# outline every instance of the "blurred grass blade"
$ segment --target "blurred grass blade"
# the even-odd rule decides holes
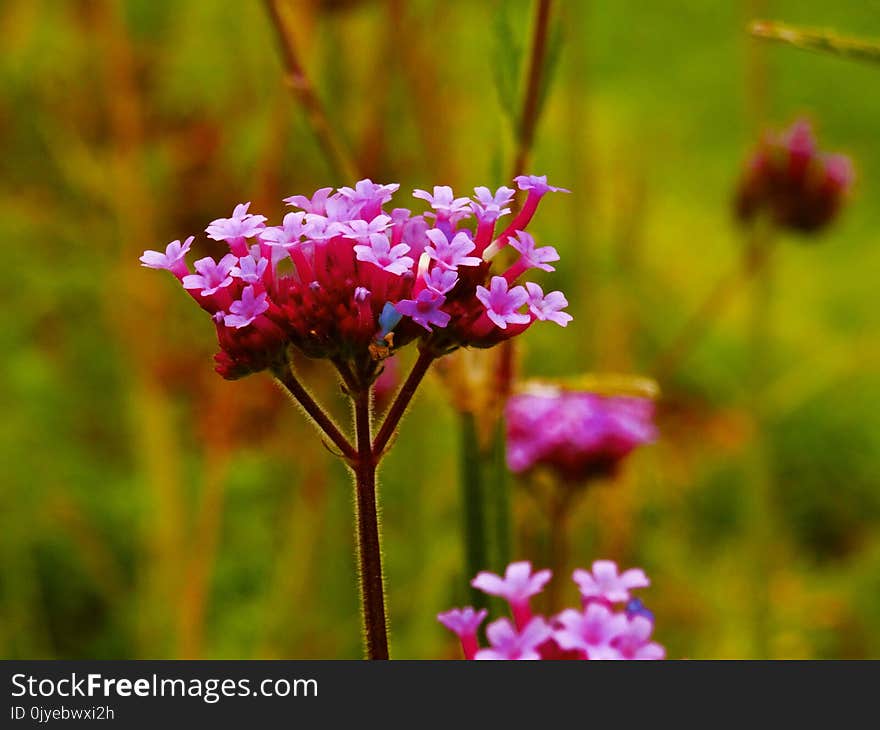
[[[755,21],[750,28],[750,32],[755,37],[787,44],[806,50],[831,54],[843,57],[880,64],[880,41],[838,35],[835,31],[821,29],[801,28],[771,21]]]
[[[496,89],[503,113],[514,129],[518,123],[518,112],[520,101],[520,81],[522,74],[524,47],[514,31],[510,16],[509,3],[499,3],[493,24],[493,33],[494,37],[492,67]]]
[[[564,38],[562,17],[557,14],[552,23],[549,35],[542,79],[538,97],[537,114],[540,118],[547,97],[556,77]]]
[[[486,515],[486,499],[476,419],[473,413],[464,412],[460,414],[460,480],[462,492],[463,529],[466,573],[468,581],[482,571],[489,567],[488,554],[488,529]],[[474,588],[470,590],[470,602],[476,609],[488,606],[486,595]]]

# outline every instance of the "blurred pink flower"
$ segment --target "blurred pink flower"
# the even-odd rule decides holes
[[[584,601],[599,600],[610,604],[626,602],[630,600],[630,590],[637,588],[649,587],[650,582],[642,569],[637,568],[629,569],[620,575],[616,562],[605,560],[596,560],[592,566],[592,572],[581,569],[574,570],[573,579],[577,585]]]
[[[579,587],[586,585],[583,608],[566,609],[550,619],[532,615],[529,605],[530,599],[541,592],[552,576],[549,570],[533,571],[528,561],[509,564],[503,576],[481,571],[471,584],[489,595],[503,597],[509,604],[514,621],[502,618],[490,623],[486,630],[489,647],[480,649],[477,631],[488,613],[485,609],[478,611],[471,607],[451,610],[438,615],[438,621],[458,636],[466,659],[520,660],[525,659],[580,659],[603,660],[664,659],[666,649],[651,640],[654,626],[653,616],[636,598],[623,610],[616,610],[612,604],[629,600],[629,590],[648,586],[648,580],[642,569],[630,569],[619,575],[615,562],[595,561],[592,574],[582,570],[575,571],[575,576],[590,576]]]
[[[568,390],[549,385],[536,385],[510,397],[506,406],[507,464],[514,473],[525,473],[539,466],[550,468],[567,481],[575,482],[613,474],[623,459],[638,446],[652,442],[657,437],[653,421],[654,407],[651,399],[628,396],[607,396],[585,391]],[[553,307],[548,294],[538,306]],[[535,297],[543,293],[534,284],[530,293]],[[545,311],[543,317],[553,316]]]
[[[552,636],[552,630],[543,618],[537,617],[531,620],[521,631],[517,631],[508,619],[502,618],[489,625],[486,632],[491,648],[482,649],[476,652],[475,660],[538,660],[542,658],[539,650],[540,646]]]
[[[439,622],[458,636],[461,642],[464,655],[466,659],[474,659],[479,647],[477,633],[480,626],[488,614],[487,609],[476,610],[471,607],[467,607],[463,609],[452,609],[437,616]]]
[[[487,594],[502,597],[509,602],[517,626],[522,627],[529,622],[531,615],[529,604],[529,598],[541,592],[552,575],[550,570],[542,570],[532,574],[531,562],[523,561],[509,564],[503,578],[493,573],[485,571],[480,573],[472,580],[471,585]]]
[[[766,133],[748,163],[736,194],[735,209],[737,217],[743,222],[751,222],[764,213],[778,226],[805,233],[816,232],[826,227],[837,215],[853,181],[853,166],[849,157],[825,153],[819,150],[811,125],[802,118],[781,133]]]

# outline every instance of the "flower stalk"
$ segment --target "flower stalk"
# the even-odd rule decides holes
[[[372,433],[372,382],[376,367],[371,361],[353,369],[351,364],[341,360],[334,363],[353,405],[354,444],[344,435],[327,412],[309,393],[292,372],[289,363],[278,364],[273,370],[275,377],[307,414],[324,437],[335,446],[353,473],[355,486],[356,532],[363,628],[367,658],[381,660],[389,658],[386,610],[377,496],[377,469],[389,442],[413,398],[417,388],[435,358],[424,350],[387,414],[375,442]]]
[[[460,476],[462,500],[465,565],[467,575],[475,575],[489,563],[486,509],[486,496],[483,492],[482,463],[475,415],[467,410],[459,414],[460,424]],[[485,608],[487,603],[484,595],[475,589],[471,589],[471,601],[476,608]]]
[[[354,397],[354,412],[358,457],[354,468],[357,512],[357,538],[363,623],[368,658],[382,660],[389,658],[381,549],[376,492],[376,473],[378,461],[371,444],[371,392],[369,387],[362,387]]]
[[[523,173],[527,166],[533,144],[535,131],[540,113],[540,100],[546,62],[552,4],[551,0],[537,0],[535,7],[535,21],[527,74],[525,94],[517,132],[517,144],[514,162],[514,177]]]

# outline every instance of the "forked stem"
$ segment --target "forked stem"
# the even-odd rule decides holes
[[[285,388],[294,399],[302,408],[314,423],[339,451],[344,458],[350,462],[358,458],[358,453],[349,440],[341,431],[326,411],[315,401],[307,390],[294,375],[288,362],[276,365],[272,370],[274,376]]]
[[[406,380],[398,392],[392,404],[389,408],[381,427],[373,442],[373,452],[377,461],[381,459],[387,447],[410,403],[418,387],[436,356],[427,349],[423,349]]]

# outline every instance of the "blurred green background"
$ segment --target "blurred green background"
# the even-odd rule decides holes
[[[265,375],[227,383],[212,372],[213,328],[172,279],[138,267],[140,252],[195,233],[242,201],[276,220],[287,195],[353,182],[333,178],[298,107],[284,88],[275,40],[260,2],[7,0],[0,7],[0,237],[7,280],[0,318],[3,419],[0,425],[0,653],[4,658],[353,658],[361,655],[349,477]],[[558,3],[560,46],[530,169],[575,192],[547,199],[530,230],[564,257],[552,282],[567,292],[576,319],[568,329],[537,327],[522,339],[522,373],[535,377],[599,371],[651,374],[650,365],[740,253],[744,241],[731,221],[730,200],[743,161],[764,123],[779,126],[804,113],[816,123],[822,146],[854,156],[859,184],[842,220],[815,241],[783,240],[769,276],[774,296],[761,314],[769,337],[759,353],[767,374],[758,397],[751,387],[750,290],[745,288],[677,372],[661,383],[660,441],[632,458],[622,478],[588,492],[572,519],[573,562],[586,565],[599,556],[645,567],[654,583],[643,597],[657,615],[657,635],[673,658],[880,657],[880,311],[877,305],[880,240],[879,68],[748,40],[747,22],[760,16],[880,38],[880,1],[588,0]],[[512,149],[510,110],[497,80],[516,71],[517,49],[529,45],[530,2],[291,2],[303,60],[358,163],[374,180],[401,182],[400,206],[413,187],[506,184]],[[439,379],[427,382],[381,474],[392,655],[402,658],[456,657],[456,647],[434,616],[464,598],[455,415]],[[515,490],[520,558],[540,514]],[[329,401],[335,388],[317,363],[305,375]]]

